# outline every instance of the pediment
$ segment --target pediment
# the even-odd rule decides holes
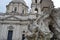
[[[4,20],[21,20],[17,17],[13,16],[9,16],[9,17],[4,18]]]

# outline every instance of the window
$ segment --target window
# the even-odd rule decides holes
[[[22,38],[22,40],[25,40],[25,33],[24,35],[25,31],[23,31]]]
[[[22,34],[22,40],[26,39],[25,38],[25,34]]]
[[[7,7],[7,10],[9,10],[9,7]]]
[[[35,3],[37,3],[37,0],[35,0]]]
[[[39,9],[35,8],[36,17],[38,17],[38,10]]]
[[[23,15],[24,14],[24,10],[22,10]]]
[[[36,8],[35,9],[35,10],[38,14],[38,9]]]
[[[13,31],[11,29],[10,31],[9,29],[8,34],[7,40],[12,40]]]
[[[15,7],[14,11],[16,12],[17,11],[17,7]]]

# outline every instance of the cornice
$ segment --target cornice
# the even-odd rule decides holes
[[[27,25],[31,22],[29,21],[0,21],[0,24],[18,24],[23,25]]]

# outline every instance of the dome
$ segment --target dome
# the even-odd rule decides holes
[[[25,1],[23,0],[11,0],[14,2],[20,2],[26,5]]]

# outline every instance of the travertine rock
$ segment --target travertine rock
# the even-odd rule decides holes
[[[59,9],[55,9],[52,1],[50,0],[32,0],[31,9],[31,10],[28,14],[28,7],[25,2],[24,0],[13,0],[5,7],[7,8],[6,13],[1,13],[0,16],[0,40],[60,40],[60,9],[58,8]]]

